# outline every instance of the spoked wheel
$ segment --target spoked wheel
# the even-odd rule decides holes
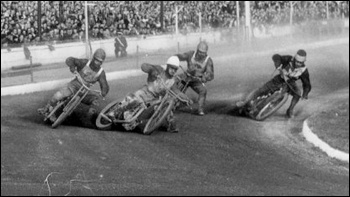
[[[261,106],[259,106],[259,110],[260,109],[257,113],[257,115],[253,118],[256,120],[261,121],[272,115],[275,112],[286,102],[288,98],[288,94],[286,93],[282,93],[284,94],[278,93],[280,94],[273,95],[268,98],[267,98],[265,102],[261,103]]]
[[[73,111],[79,103],[80,101],[79,102],[80,97],[75,97],[75,100],[72,102],[70,102],[70,98],[62,102],[61,106],[64,106],[61,113],[59,115],[56,121],[52,124],[52,128],[55,128],[61,124]],[[59,110],[60,109],[56,110],[59,111]],[[67,105],[65,106],[63,105]]]
[[[120,103],[120,100],[115,100],[107,105],[104,109],[102,109],[98,116],[96,120],[96,124],[97,128],[105,130],[110,130],[113,124],[112,120],[107,116],[107,114],[113,111],[117,108],[119,103]]]
[[[174,99],[167,99],[163,101],[162,101],[155,111],[152,116],[148,121],[144,129],[143,128],[143,133],[147,135],[151,134],[154,131],[161,126],[164,121],[174,106],[175,102]]]
[[[46,117],[45,115],[44,121],[49,124],[52,124],[53,121],[51,121],[52,116],[56,115],[60,110],[61,112],[64,107],[65,102],[63,101],[60,102],[58,102],[54,108],[52,110]]]

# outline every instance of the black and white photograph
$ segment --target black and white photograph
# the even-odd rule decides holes
[[[349,1],[1,1],[1,196],[349,196]]]

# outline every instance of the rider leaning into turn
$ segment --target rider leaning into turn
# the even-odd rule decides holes
[[[272,56],[272,59],[276,68],[280,73],[280,75],[276,75],[273,79],[268,82],[254,94],[254,95],[258,95],[264,92],[267,92],[272,89],[278,88],[283,83],[287,82],[289,88],[289,92],[293,97],[290,105],[286,113],[287,117],[291,118],[294,117],[294,108],[300,99],[300,98],[304,99],[308,99],[308,95],[311,90],[311,86],[308,69],[305,64],[306,60],[306,54],[305,50],[300,49],[294,57],[290,55],[283,55],[276,54]],[[303,92],[302,94],[296,83],[300,78],[303,88]],[[246,101],[237,103],[238,107],[245,105],[243,104],[247,102],[252,98],[246,98]],[[251,97],[254,97],[252,94]]]
[[[180,66],[180,62],[177,56],[171,56],[167,61],[166,65],[155,65],[144,63],[140,66],[143,72],[148,73],[147,84],[132,94],[128,95],[122,102],[126,109],[136,105],[141,102],[146,103],[153,101],[158,100],[160,96],[164,95],[166,93],[166,89],[170,89],[176,93],[181,99],[186,101],[190,104],[192,104],[192,100],[190,99],[176,87],[175,83],[176,78],[174,76]],[[173,111],[171,111],[167,118],[167,132],[178,132],[178,128],[176,126],[174,118]],[[112,119],[115,119],[116,114],[113,112],[107,115]]]
[[[213,62],[211,58],[207,55],[208,47],[207,42],[201,41],[198,45],[196,51],[190,51],[183,54],[177,54],[181,62],[182,61],[187,61],[187,72],[196,77],[200,77],[200,80],[195,80],[190,82],[189,85],[198,95],[198,115],[205,115],[204,110],[207,92],[207,90],[204,84],[209,81],[214,80],[214,71]]]
[[[102,49],[97,49],[94,54],[92,60],[84,59],[79,59],[72,57],[66,58],[66,63],[72,73],[77,71],[80,75],[85,83],[88,87],[97,82],[100,84],[102,98],[106,96],[109,90],[109,87],[106,78],[105,72],[101,66],[106,56],[106,52]],[[60,101],[76,93],[80,89],[81,85],[79,81],[75,78],[53,95],[53,96],[46,106],[43,108],[38,109],[39,113],[44,115],[48,115],[55,105]],[[99,105],[98,100],[98,96],[94,94],[90,93],[82,100],[82,103],[86,104],[91,106],[88,113],[95,113],[96,109],[92,108]],[[52,117],[50,121],[55,121],[56,117]]]

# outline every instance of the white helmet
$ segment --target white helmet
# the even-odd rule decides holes
[[[171,65],[177,68],[180,66],[180,61],[178,57],[176,56],[171,56],[167,61],[166,65],[167,63],[167,65]]]

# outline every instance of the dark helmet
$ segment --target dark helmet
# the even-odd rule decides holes
[[[201,41],[197,46],[197,50],[202,52],[207,53],[208,49],[208,46],[206,42],[205,41]]]
[[[297,51],[297,53],[294,58],[295,58],[296,61],[301,62],[302,62],[302,63],[306,61],[306,58],[307,54],[305,50],[301,49]]]
[[[280,62],[281,60],[281,56],[279,54],[275,54],[272,56],[272,60],[275,62]]]
[[[104,50],[100,48],[96,50],[93,56],[93,58],[94,58],[102,62],[105,60],[106,56],[106,54]]]

